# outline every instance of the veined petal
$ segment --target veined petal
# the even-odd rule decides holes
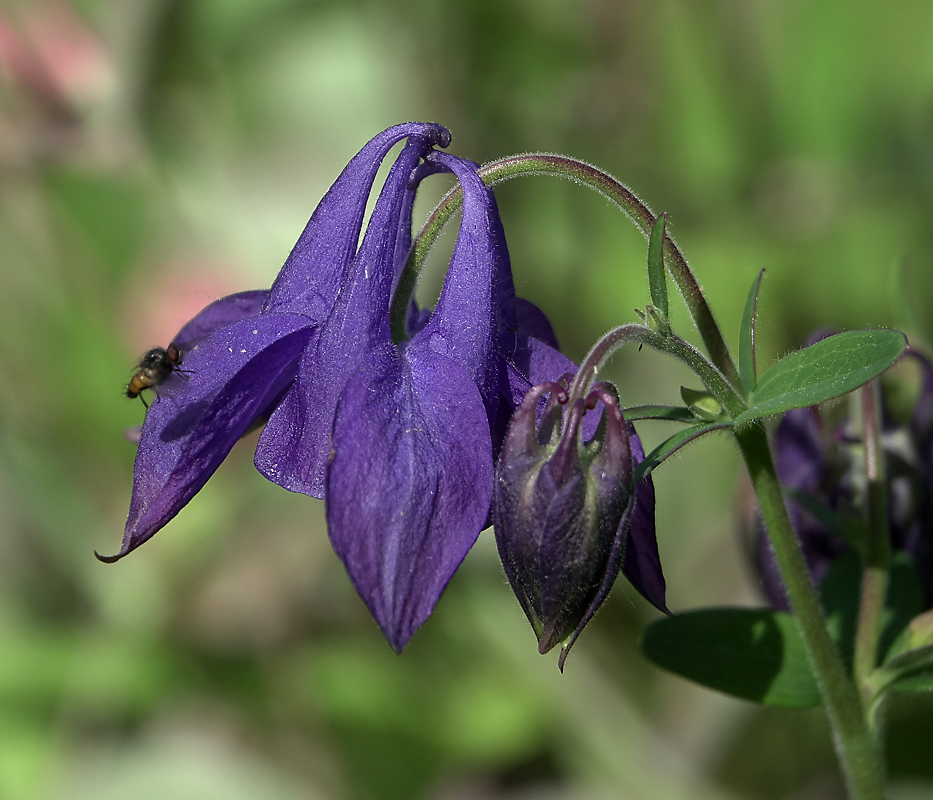
[[[533,386],[548,381],[557,381],[565,375],[577,373],[578,366],[560,351],[545,342],[530,336],[518,335],[515,340],[514,352],[504,354],[507,359],[513,406],[517,407],[528,390]]]
[[[543,653],[566,638],[559,661],[560,668],[577,638],[607,597],[617,577],[623,560],[631,513],[635,500],[631,485],[633,461],[630,426],[626,425],[621,410],[616,403],[606,404],[610,396],[607,390],[603,395],[601,449],[588,465],[585,478],[580,470],[578,437],[575,431],[580,421],[572,409],[566,420],[566,427],[560,445],[542,473],[550,472],[563,449],[569,456],[570,475],[580,482],[582,504],[578,512],[562,520],[553,506],[545,523],[545,529],[562,535],[546,534],[542,540],[542,604],[550,623],[539,643],[539,652]]]
[[[395,269],[394,270],[396,283],[393,287],[393,298],[398,288],[397,283],[405,266],[412,244],[412,212],[417,189],[423,179],[440,171],[439,166],[425,161],[412,172],[403,203],[398,236],[396,244]],[[414,297],[409,298],[405,327],[407,338],[411,338],[423,328],[433,312],[431,308],[420,309]]]
[[[491,191],[484,186],[473,163],[436,150],[429,157],[431,162],[453,172],[460,182],[463,190],[462,216],[457,239],[445,281],[434,313],[424,329],[415,337],[430,341],[432,350],[460,362],[470,374],[484,399],[490,419],[494,418],[504,375],[503,368],[496,349],[497,319],[495,281],[500,271],[499,260],[502,255],[497,243],[500,238],[504,241],[497,207]]]
[[[625,536],[624,532],[629,525],[633,507],[630,499],[619,524],[617,534],[612,544],[607,560],[608,568],[603,576],[600,586],[582,618],[563,646],[558,661],[558,667],[562,672],[564,663],[574,643],[602,604],[606,600],[618,574],[619,568],[619,559],[624,557],[623,549]]]
[[[670,614],[666,606],[666,584],[663,574],[656,535],[655,512],[655,492],[652,479],[650,475],[635,486],[635,503],[628,529],[621,572],[642,596],[658,609]],[[633,426],[629,424],[629,439],[634,465],[640,463],[645,457],[643,446]]]
[[[395,267],[394,273],[397,280],[404,265],[412,245],[412,219],[413,207],[418,187],[423,179],[438,172],[440,168],[429,162],[425,162],[418,165],[412,172],[404,195],[400,213],[398,237],[396,242]]]
[[[557,337],[552,325],[543,311],[533,303],[517,296],[514,301],[517,329],[519,334],[539,340],[554,349],[559,349]]]
[[[436,144],[446,148],[450,140],[450,133],[440,125],[424,123],[408,123],[390,128],[373,138],[351,161],[317,207],[275,281],[265,310],[306,314],[316,321],[323,320],[330,311],[346,279],[346,271],[357,249],[365,208],[380,164],[393,145],[409,136],[423,141],[425,149]]]
[[[818,406],[790,410],[784,414],[774,434],[774,454],[776,469],[782,483],[798,491],[814,493],[819,492],[827,466],[827,455],[822,437],[821,430],[824,424]]]
[[[351,579],[393,648],[399,651],[431,613],[447,583],[475,541],[487,515],[492,491],[492,461],[488,425],[477,387],[461,365],[418,344],[406,349],[404,358],[388,343],[373,351],[347,383],[340,398],[333,430],[333,456],[327,470],[325,499],[331,540]]]
[[[258,314],[269,296],[269,290],[255,290],[237,293],[218,299],[204,308],[182,328],[174,338],[173,343],[182,351],[188,352],[214,331],[245,318]]]
[[[587,504],[587,479],[578,468],[563,485],[555,485],[547,465],[541,471],[535,489],[536,493],[547,496],[549,500],[540,519],[539,552],[536,559],[540,597],[531,599],[533,605],[536,598],[540,606],[537,610],[543,627],[539,635],[539,652],[545,653],[564,639],[589,606],[591,586],[598,582],[606,566],[606,559],[588,558],[600,546],[599,525],[595,507]]]
[[[296,385],[271,416],[260,438],[255,457],[256,468],[268,479],[289,490],[317,497],[323,496],[325,466],[331,450],[331,429],[338,397],[348,378],[355,373],[366,354],[378,342],[390,343],[389,320],[390,293],[394,279],[394,263],[399,220],[411,173],[430,145],[424,139],[412,139],[406,146],[394,164],[378,199],[364,240],[350,267],[335,303],[302,358]]]
[[[239,438],[269,404],[294,378],[298,358],[314,329],[305,316],[285,314],[270,314],[244,319],[214,333],[186,355],[187,384],[184,391],[157,399],[148,411],[135,464],[133,493],[121,550],[114,556],[98,558],[105,561],[116,561],[153,536],[195,495],[210,477]]]

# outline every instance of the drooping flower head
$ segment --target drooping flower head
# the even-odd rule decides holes
[[[257,422],[267,421],[256,450],[256,466],[263,475],[286,489],[325,498],[330,537],[351,578],[391,645],[398,651],[427,617],[488,518],[492,491],[494,450],[517,402],[532,383],[561,374],[570,362],[552,346],[550,327],[538,309],[515,298],[506,245],[494,198],[478,177],[476,164],[432,149],[449,145],[449,133],[439,125],[411,123],[388,129],[370,141],[350,163],[316,209],[270,290],[233,294],[206,307],[175,336],[186,379],[175,379],[149,411],[139,441],[131,504],[120,552],[101,560],[116,561],[153,536],[199,491],[239,438]],[[463,212],[456,246],[436,310],[409,313],[409,340],[393,342],[389,323],[393,286],[411,241],[411,208],[418,181],[431,172],[452,171],[463,186]],[[363,216],[380,163],[395,143],[406,142],[382,187],[361,242]]]
[[[620,569],[648,600],[665,611],[665,592],[654,529],[654,494],[650,478],[635,486],[632,468],[645,457],[637,436],[624,419],[613,386],[596,383],[587,396],[571,403],[563,385],[548,382],[532,387],[513,416],[501,451],[496,478],[495,515],[496,538],[505,572],[537,636],[542,654],[563,643],[559,664],[561,668],[572,645],[609,594]],[[584,438],[584,418],[600,419],[594,436]],[[539,417],[539,401],[548,392],[551,399]]]

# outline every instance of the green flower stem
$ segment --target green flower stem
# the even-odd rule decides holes
[[[527,175],[548,175],[567,179],[595,190],[614,203],[630,218],[648,240],[657,219],[647,206],[629,189],[610,175],[588,164],[566,156],[534,153],[510,156],[490,163],[481,168],[479,174],[485,185],[492,187],[512,178]],[[701,288],[683,255],[670,235],[666,232],[663,251],[666,263],[695,323],[712,362],[733,386],[740,386],[737,369]],[[462,204],[462,193],[459,186],[447,193],[426,221],[410,254],[396,287],[391,314],[393,340],[400,341],[405,338],[405,320],[410,299],[427,256],[444,227]]]
[[[733,418],[746,409],[746,404],[726,378],[699,350],[676,336],[658,332],[644,325],[630,323],[611,330],[594,345],[584,360],[569,391],[568,405],[572,406],[576,399],[585,397],[591,385],[602,366],[614,352],[624,345],[634,343],[646,345],[679,359],[689,366],[700,378],[706,387]]]
[[[874,693],[869,678],[877,666],[878,646],[888,578],[890,546],[884,478],[883,456],[880,439],[880,424],[877,381],[873,381],[859,389],[862,413],[862,423],[867,483],[867,504],[868,534],[864,556],[865,566],[861,594],[861,600],[855,644],[853,668],[855,680],[867,705]]]
[[[736,438],[746,464],[780,571],[814,671],[834,734],[834,741],[851,798],[859,800],[883,800],[883,780],[880,752],[866,721],[858,692],[847,676],[838,652],[829,636],[814,586],[811,581],[784,503],[764,428],[758,421],[735,429]]]

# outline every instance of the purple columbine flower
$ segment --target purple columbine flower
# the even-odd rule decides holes
[[[496,446],[516,404],[532,382],[563,374],[570,362],[555,349],[549,324],[539,310],[515,297],[505,240],[494,199],[479,179],[475,164],[432,149],[449,144],[450,134],[440,125],[413,123],[392,127],[375,137],[352,160],[318,206],[270,290],[236,294],[211,303],[182,329],[173,341],[183,353],[184,376],[173,375],[145,417],[135,467],[133,492],[121,550],[103,561],[116,561],[153,536],[200,490],[236,442],[254,424],[267,420],[254,459],[259,472],[282,487],[325,499],[330,537],[354,584],[392,646],[399,651],[430,612],[489,516]],[[418,179],[433,171],[452,171],[463,185],[464,203],[459,235],[441,295],[434,313],[411,310],[408,341],[392,342],[388,317],[393,287],[411,241],[411,210]],[[394,144],[407,139],[379,195],[362,242],[358,245],[365,209],[379,165]]]
[[[561,643],[560,669],[572,645],[606,598],[621,569],[637,589],[652,603],[666,612],[664,580],[659,559],[654,524],[654,489],[649,477],[635,486],[632,468],[645,457],[635,430],[624,420],[614,388],[605,383],[595,384],[589,394],[570,403],[567,390],[561,384],[546,382],[531,388],[512,418],[499,459],[494,509],[496,538],[505,573],[537,637],[542,655]],[[584,439],[584,416],[600,419],[594,435]],[[540,414],[539,402],[549,392],[551,399]]]
[[[787,507],[813,583],[818,586],[835,560],[852,549],[844,528],[858,524],[864,514],[864,459],[861,442],[848,421],[831,426],[818,406],[785,412],[773,436],[773,448],[776,471],[785,491]],[[886,390],[882,386],[882,420],[881,443],[884,454],[888,517],[892,549],[910,554],[926,593],[925,608],[933,604],[933,364],[915,349],[907,349],[906,358],[915,360],[921,369],[921,390],[907,422],[895,419],[890,410]],[[756,510],[745,522],[755,534],[756,561],[767,597],[775,607],[786,610],[790,607],[773,553]],[[822,333],[810,338],[809,344],[829,334]]]

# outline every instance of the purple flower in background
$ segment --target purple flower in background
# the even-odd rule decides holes
[[[259,472],[284,488],[325,499],[330,537],[354,584],[392,646],[399,651],[430,612],[489,516],[495,452],[513,410],[532,383],[562,374],[571,363],[557,351],[549,323],[537,308],[515,297],[505,240],[494,199],[479,179],[475,164],[432,149],[449,143],[449,133],[439,125],[411,123],[389,129],[373,139],[353,159],[318,206],[270,290],[235,294],[209,305],[183,328],[173,342],[183,353],[184,376],[171,375],[146,416],[135,466],[133,495],[120,552],[101,560],[116,561],[153,536],[198,492],[237,441],[252,426],[267,420],[254,459]],[[411,243],[411,211],[418,180],[436,171],[453,171],[464,189],[462,221],[445,283],[434,312],[410,310],[408,340],[393,343],[388,320],[393,287]],[[362,242],[358,245],[365,209],[379,165],[394,144],[407,139],[380,192]]]
[[[834,561],[851,549],[846,527],[859,526],[864,513],[864,459],[861,442],[850,422],[830,427],[818,406],[785,412],[773,436],[775,466],[784,490],[789,513],[814,585],[819,585]],[[905,356],[916,361],[921,371],[921,390],[907,421],[898,421],[891,413],[886,390],[882,388],[882,448],[884,453],[888,516],[892,549],[910,554],[926,593],[925,605],[929,607],[933,601],[933,411],[933,366],[925,356],[910,348]],[[789,604],[767,536],[756,513],[750,521],[756,537],[756,558],[765,592],[775,607],[788,610]]]
[[[654,489],[649,477],[635,486],[632,468],[645,457],[639,440],[623,416],[614,390],[609,384],[596,384],[585,399],[577,399],[571,406],[565,387],[551,381],[531,388],[512,418],[499,459],[494,507],[496,539],[506,575],[538,639],[542,655],[561,643],[560,669],[572,645],[608,595],[620,570],[649,601],[665,612],[665,586],[658,553],[654,522]],[[591,421],[599,420],[598,426],[587,425],[589,437],[584,434],[584,418],[589,412]],[[547,392],[551,397],[542,414],[538,413],[539,402]]]

